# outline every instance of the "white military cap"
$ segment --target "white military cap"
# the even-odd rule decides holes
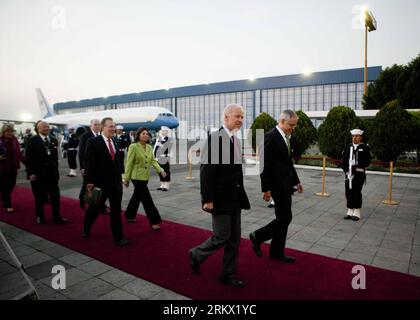
[[[349,132],[353,135],[363,135],[364,131],[363,131],[359,129],[354,129]]]
[[[125,128],[121,125],[117,125],[116,127],[117,131],[119,128],[119,130],[123,130]]]
[[[163,126],[161,128],[162,131],[169,131],[170,130],[169,127]]]

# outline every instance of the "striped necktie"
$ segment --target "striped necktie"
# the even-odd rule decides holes
[[[284,137],[286,138],[286,142],[288,150],[288,153],[290,157],[291,152],[290,137],[291,136],[287,135]]]

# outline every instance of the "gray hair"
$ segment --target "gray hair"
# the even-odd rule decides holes
[[[298,118],[297,114],[292,110],[288,109],[282,111],[279,117],[279,122],[281,122],[283,120],[288,121],[292,118]]]
[[[228,114],[232,113],[233,109],[239,108],[244,114],[244,109],[241,105],[234,103],[233,103],[226,106],[223,111],[222,118],[222,123],[224,120],[225,116],[230,115]]]
[[[90,120],[90,125],[92,125],[96,123],[100,123],[100,120],[98,119],[94,119]]]

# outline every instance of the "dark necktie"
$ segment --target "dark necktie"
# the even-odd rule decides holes
[[[231,147],[232,152],[231,157],[231,163],[234,164],[235,164],[237,159],[236,160],[238,150],[238,146],[237,143],[236,138],[233,134],[230,140],[231,140],[232,145],[231,143],[232,149]]]
[[[48,156],[52,155],[51,154],[51,151],[49,147],[50,145],[48,138],[49,137],[45,137],[44,140],[44,145]]]

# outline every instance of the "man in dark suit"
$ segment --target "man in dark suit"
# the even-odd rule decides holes
[[[44,224],[44,204],[49,197],[53,212],[53,221],[57,224],[64,224],[69,221],[61,217],[60,212],[60,192],[58,184],[59,179],[58,162],[58,153],[57,151],[58,143],[57,139],[50,134],[50,128],[47,122],[40,120],[35,125],[35,130],[37,134],[29,139],[27,149],[25,154],[26,158],[26,165],[27,177],[30,181],[35,200],[35,204],[36,220],[38,224]]]
[[[260,174],[262,191],[264,200],[269,201],[271,197],[275,203],[275,219],[267,225],[250,234],[253,249],[257,256],[262,257],[261,243],[266,241],[272,239],[269,252],[270,258],[289,263],[296,261],[294,257],[286,256],[284,253],[288,227],[292,219],[292,195],[294,191],[303,192],[303,188],[300,182],[293,164],[291,155],[290,136],[297,124],[298,118],[295,112],[291,110],[286,110],[281,113],[278,124],[275,128],[266,134],[264,138],[264,146],[261,150],[260,161],[264,166]]]
[[[83,182],[82,187],[79,194],[80,206],[83,210],[85,208],[84,197],[86,190],[86,176],[84,166],[84,161],[87,143],[88,140],[95,137],[100,135],[101,125],[100,121],[97,119],[92,119],[90,122],[90,129],[82,135],[80,139],[78,157],[79,155],[79,164],[83,178]]]
[[[129,241],[124,238],[121,217],[122,185],[122,179],[120,169],[119,156],[118,147],[112,139],[115,133],[115,124],[112,118],[105,118],[101,120],[102,130],[102,135],[88,140],[86,149],[84,166],[87,180],[86,189],[91,190],[95,187],[102,189],[102,197],[98,205],[90,205],[86,212],[84,224],[84,238],[89,238],[91,228],[98,216],[100,208],[104,206],[106,199],[110,201],[111,227],[114,241],[117,245],[124,246],[128,245]]]
[[[231,104],[224,109],[224,124],[219,130],[210,135],[205,144],[201,160],[200,175],[200,181],[203,210],[212,213],[213,235],[199,246],[192,248],[189,252],[191,268],[196,275],[200,274],[200,265],[218,249],[224,247],[222,270],[219,276],[219,281],[235,287],[245,287],[244,283],[235,277],[237,266],[237,258],[241,235],[241,209],[250,209],[250,205],[243,185],[242,154],[239,140],[235,134],[242,126],[244,114],[242,106]]]

